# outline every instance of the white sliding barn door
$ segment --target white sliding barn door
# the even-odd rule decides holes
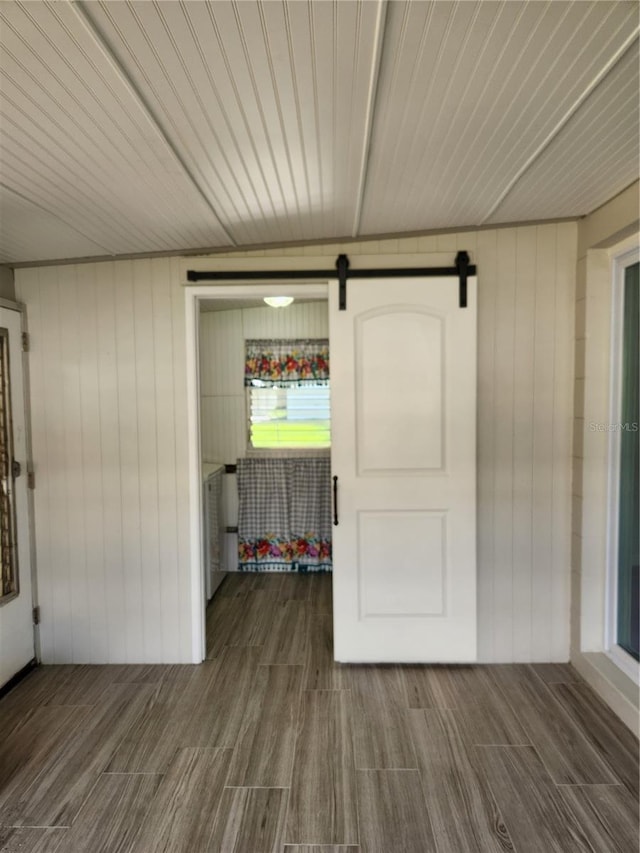
[[[331,396],[332,404],[332,469],[337,479],[338,525],[334,527],[334,657],[341,662],[468,662],[476,659],[476,278],[468,281],[468,308],[459,308],[458,280],[452,277],[355,280],[347,282],[347,310],[338,310],[338,282],[330,283]]]

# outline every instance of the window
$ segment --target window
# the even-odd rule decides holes
[[[299,449],[326,448],[330,446],[330,392],[329,385],[285,388],[272,387],[268,388],[251,386],[248,390],[249,400],[249,427],[251,447],[269,449]]]
[[[9,363],[9,344],[8,329],[0,328],[0,511],[0,556],[1,572],[0,603],[4,603],[18,594],[18,573],[16,549],[16,525],[13,482],[13,436],[11,406]]]
[[[327,339],[283,339],[279,340],[246,340],[245,381],[247,391],[249,445],[257,449],[309,449],[328,448],[330,444],[329,348]]]
[[[625,668],[625,660],[640,660],[640,598],[639,575],[640,462],[639,359],[639,323],[640,305],[639,282],[640,264],[636,252],[617,259],[614,282],[613,381],[611,432],[611,459],[609,579],[610,585],[609,630],[608,646],[613,657]]]

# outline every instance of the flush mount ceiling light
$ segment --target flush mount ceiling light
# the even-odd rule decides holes
[[[272,296],[270,297],[264,297],[264,302],[271,307],[277,308],[289,306],[294,300],[294,298],[290,296]]]

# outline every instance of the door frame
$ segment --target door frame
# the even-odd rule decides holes
[[[210,284],[188,285],[184,287],[185,297],[188,443],[189,494],[190,595],[191,601],[191,661],[197,665],[205,659],[206,647],[205,613],[206,609],[202,538],[203,534],[202,525],[203,500],[202,493],[202,459],[200,423],[199,327],[200,301],[230,298],[252,300],[274,294],[276,288],[278,295],[324,299],[328,299],[328,282],[318,281],[308,283],[272,282],[268,283],[234,284]],[[200,259],[200,266],[212,266],[212,258]],[[187,265],[191,268],[199,266],[191,258]],[[239,259],[246,270],[249,259]],[[265,258],[254,259],[264,265]],[[286,258],[295,263],[296,258]]]
[[[26,469],[23,475],[27,478],[34,476],[31,418],[31,410],[30,403],[31,399],[28,348],[24,348],[24,337],[29,335],[26,304],[20,302],[0,297],[0,308],[17,312],[20,316],[20,326],[23,343],[21,347],[21,358],[24,406]],[[35,528],[35,514],[34,491],[27,482],[27,532],[29,547],[31,590],[31,604],[32,612],[38,605],[39,600],[38,593],[37,562]],[[33,634],[34,660],[38,665],[41,661],[41,651],[39,627],[34,621],[32,626]]]
[[[618,605],[618,577],[620,458],[621,434],[619,430],[611,430],[608,437],[607,530],[606,576],[604,630],[604,652],[636,685],[640,684],[640,665],[617,641]],[[611,261],[611,306],[609,376],[609,422],[613,424],[620,421],[622,400],[622,355],[624,323],[624,289],[625,269],[640,261],[640,248],[635,236],[629,246],[629,241],[613,248],[610,253]]]

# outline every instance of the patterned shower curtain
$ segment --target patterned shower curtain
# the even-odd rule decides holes
[[[239,500],[238,534],[239,552],[239,570],[244,571],[293,571],[306,572],[331,571],[331,479],[329,458],[254,458],[237,460],[237,477]]]

